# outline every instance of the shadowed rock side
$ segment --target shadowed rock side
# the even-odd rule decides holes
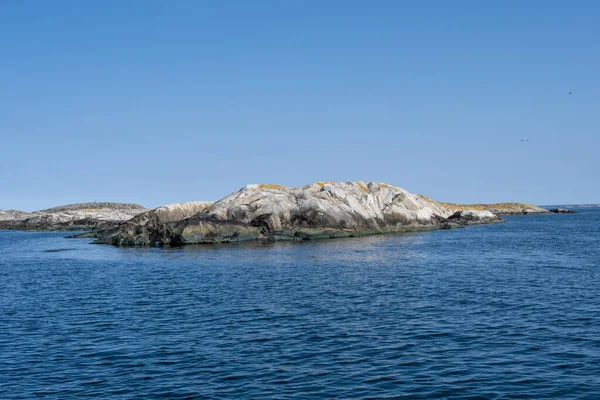
[[[150,243],[163,234],[165,225],[186,219],[204,211],[214,202],[189,202],[187,203],[180,203],[162,206],[155,209],[143,212],[128,220],[117,225],[101,231],[93,231],[74,236],[76,238],[93,237],[102,239],[102,242],[119,243],[124,242],[137,243],[139,242]]]
[[[545,209],[538,206],[522,203],[506,203],[484,204],[472,204],[462,205],[450,203],[443,203],[442,201],[441,205],[452,211],[463,211],[467,210],[482,211],[486,210],[498,215],[525,215],[548,214],[548,210]]]
[[[491,212],[486,210],[466,210],[462,211],[457,211],[445,220],[442,224],[441,229],[450,229],[463,227],[469,225],[489,224],[490,223],[499,222],[498,216]]]
[[[12,212],[12,218],[0,219],[0,229],[37,230],[73,230],[106,229],[119,223],[128,220],[142,212],[147,210],[139,205],[116,203],[82,203],[53,208],[30,213],[24,213]]]
[[[319,182],[299,188],[291,188],[275,185],[249,185],[209,206],[187,219],[172,222],[164,221],[150,212],[149,221],[143,223],[132,220],[104,232],[99,232],[97,243],[134,246],[152,246],[234,242],[260,239],[277,240],[297,240],[345,237],[388,232],[402,232],[439,229],[453,213],[436,202],[424,196],[411,194],[403,189],[382,183],[366,182],[337,183],[333,182]],[[455,224],[470,225],[476,221],[456,216]],[[502,221],[497,217],[485,214],[485,223]]]
[[[551,213],[560,214],[571,214],[578,213],[577,211],[569,209],[563,208],[553,208],[549,209],[550,214]]]

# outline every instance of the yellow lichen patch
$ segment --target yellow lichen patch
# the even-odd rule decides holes
[[[279,185],[273,184],[259,184],[258,187],[260,189],[267,189],[276,190],[287,189],[287,187]]]
[[[86,208],[88,209],[83,209],[80,211],[87,212],[97,212],[100,210],[98,209]]]
[[[327,184],[331,184],[331,185],[335,184],[335,182],[329,181],[319,181],[314,183],[321,188],[322,188]]]
[[[357,185],[360,189],[366,193],[369,193],[370,192],[368,188],[363,184],[361,182],[357,182]]]
[[[399,192],[399,190],[398,188],[388,184],[384,183],[379,183],[379,186],[382,188],[390,188],[394,190],[395,192]]]

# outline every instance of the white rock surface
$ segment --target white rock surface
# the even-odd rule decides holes
[[[179,221],[190,217],[200,212],[204,211],[213,204],[213,202],[203,201],[196,202],[176,203],[162,206],[147,212],[150,213],[154,213],[158,218],[159,222],[164,223]]]
[[[23,219],[33,214],[16,210],[10,210],[6,211],[0,210],[0,221],[7,221],[12,220]]]

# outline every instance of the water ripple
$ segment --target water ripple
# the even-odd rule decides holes
[[[418,398],[495,399],[525,398],[600,399],[600,286],[599,211],[567,216],[511,217],[509,223],[458,230],[304,243],[276,243],[188,247],[177,249],[125,249],[88,245],[86,241],[66,240],[63,233],[0,232],[0,399],[100,397],[113,399],[288,398]]]

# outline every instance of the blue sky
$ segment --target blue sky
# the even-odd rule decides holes
[[[465,202],[525,201],[538,204],[600,202],[599,162],[600,58],[600,2],[592,1],[334,1],[57,1],[2,1],[0,8],[0,209],[16,208],[29,210],[82,201],[121,201],[153,206],[180,201],[215,200],[249,183],[276,183],[295,187],[320,180],[370,180],[388,182],[442,201]]]

